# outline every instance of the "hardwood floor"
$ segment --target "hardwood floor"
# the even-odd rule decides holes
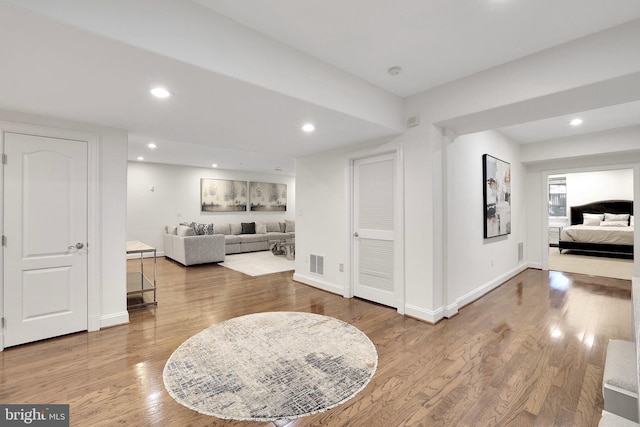
[[[158,261],[158,307],[131,311],[130,324],[90,333],[81,333],[7,349],[0,354],[0,403],[69,403],[72,426],[145,426],[264,425],[275,426],[461,426],[534,425],[597,426],[603,406],[601,384],[607,339],[631,339],[630,281],[573,274],[527,270],[484,297],[462,309],[456,317],[432,325],[397,314],[396,310],[356,299],[347,299],[294,282],[291,271],[253,278],[217,265],[182,267],[161,257]],[[261,423],[227,421],[199,414],[177,404],[164,389],[162,373],[166,360],[184,340],[215,323],[247,313],[284,310],[313,312],[335,317],[354,325],[367,334],[379,350],[379,368],[368,386],[351,400],[333,410],[292,421]]]

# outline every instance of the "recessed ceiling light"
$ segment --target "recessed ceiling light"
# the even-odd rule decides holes
[[[166,98],[170,96],[171,94],[166,88],[162,87],[155,87],[150,90],[150,91],[153,96],[160,98]]]
[[[218,166],[218,164],[214,163],[212,165],[213,168],[217,168]]]
[[[147,144],[148,148],[153,149],[157,148],[157,145],[155,143],[151,142]]]
[[[303,131],[309,133],[313,132],[315,130],[315,126],[311,123],[307,123],[303,125],[302,128]]]
[[[402,71],[401,67],[397,66],[393,66],[388,69],[388,74],[392,76],[397,76]]]
[[[144,159],[144,157],[142,156],[138,156],[137,159],[139,161],[143,161]]]
[[[582,124],[583,122],[583,120],[579,118],[574,118],[576,119],[573,119],[568,123],[572,126],[578,126]]]

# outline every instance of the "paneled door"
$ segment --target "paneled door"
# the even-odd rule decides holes
[[[7,132],[4,136],[4,151],[6,158],[4,169],[4,233],[6,237],[4,252],[4,346],[7,347],[79,331],[87,329],[87,188],[87,142]]]
[[[396,293],[395,268],[395,191],[396,185],[395,154],[387,154],[354,161],[353,172],[353,227],[354,295],[372,301],[396,308],[398,305]]]

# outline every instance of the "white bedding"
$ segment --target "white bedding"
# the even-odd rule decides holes
[[[626,245],[633,245],[634,241],[633,233],[635,228],[630,226],[625,227],[607,226],[596,226],[574,225],[562,229],[561,240],[566,241],[571,241],[589,243],[600,243]]]

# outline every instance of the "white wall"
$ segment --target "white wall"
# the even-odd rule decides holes
[[[99,226],[97,241],[89,242],[89,251],[93,246],[99,255],[94,271],[89,271],[90,281],[93,276],[96,281],[95,286],[98,293],[98,307],[89,308],[90,313],[96,313],[97,319],[90,319],[90,328],[105,327],[128,322],[128,313],[126,307],[126,255],[124,251],[126,239],[126,224],[127,132],[123,130],[58,119],[0,110],[0,120],[6,122],[93,133],[98,136],[98,182],[94,185],[98,192],[98,205],[93,220],[98,222]]]
[[[624,169],[620,170],[614,170],[574,173],[566,173],[567,195],[567,205],[570,207],[603,200],[633,200],[633,169]]]
[[[160,255],[163,254],[162,234],[166,225],[184,222],[215,223],[234,223],[260,221],[284,221],[284,219],[294,219],[296,206],[295,187],[295,178],[290,176],[171,165],[136,162],[129,162],[128,167],[127,200],[127,240],[140,240],[158,249]],[[201,178],[205,178],[268,182],[287,184],[287,211],[275,213],[263,212],[240,212],[236,213],[200,212],[200,182]],[[153,186],[154,190],[149,189]]]
[[[526,191],[524,170],[519,160],[519,146],[497,131],[487,131],[458,137],[448,148],[447,159],[448,204],[447,215],[448,224],[447,243],[447,284],[448,300],[446,304],[449,315],[455,313],[459,307],[471,302],[501,283],[505,277],[525,268],[524,260],[518,262],[518,242],[525,242],[526,218],[524,204]],[[489,154],[509,163],[511,167],[511,188],[512,192],[511,209],[511,234],[488,239],[483,239],[483,201],[482,154]]]
[[[295,279],[339,294],[348,295],[352,269],[349,250],[350,246],[350,216],[349,161],[397,149],[403,159],[404,177],[404,294],[405,306],[400,310],[411,316],[434,322],[442,318],[442,202],[443,184],[441,175],[443,154],[442,139],[436,129],[428,124],[410,129],[401,136],[391,141],[375,141],[356,147],[333,151],[298,159],[296,163],[297,206],[296,231],[296,268]],[[325,274],[321,277],[309,274],[308,257],[309,253],[325,255]],[[339,263],[345,263],[344,273],[339,271]]]

